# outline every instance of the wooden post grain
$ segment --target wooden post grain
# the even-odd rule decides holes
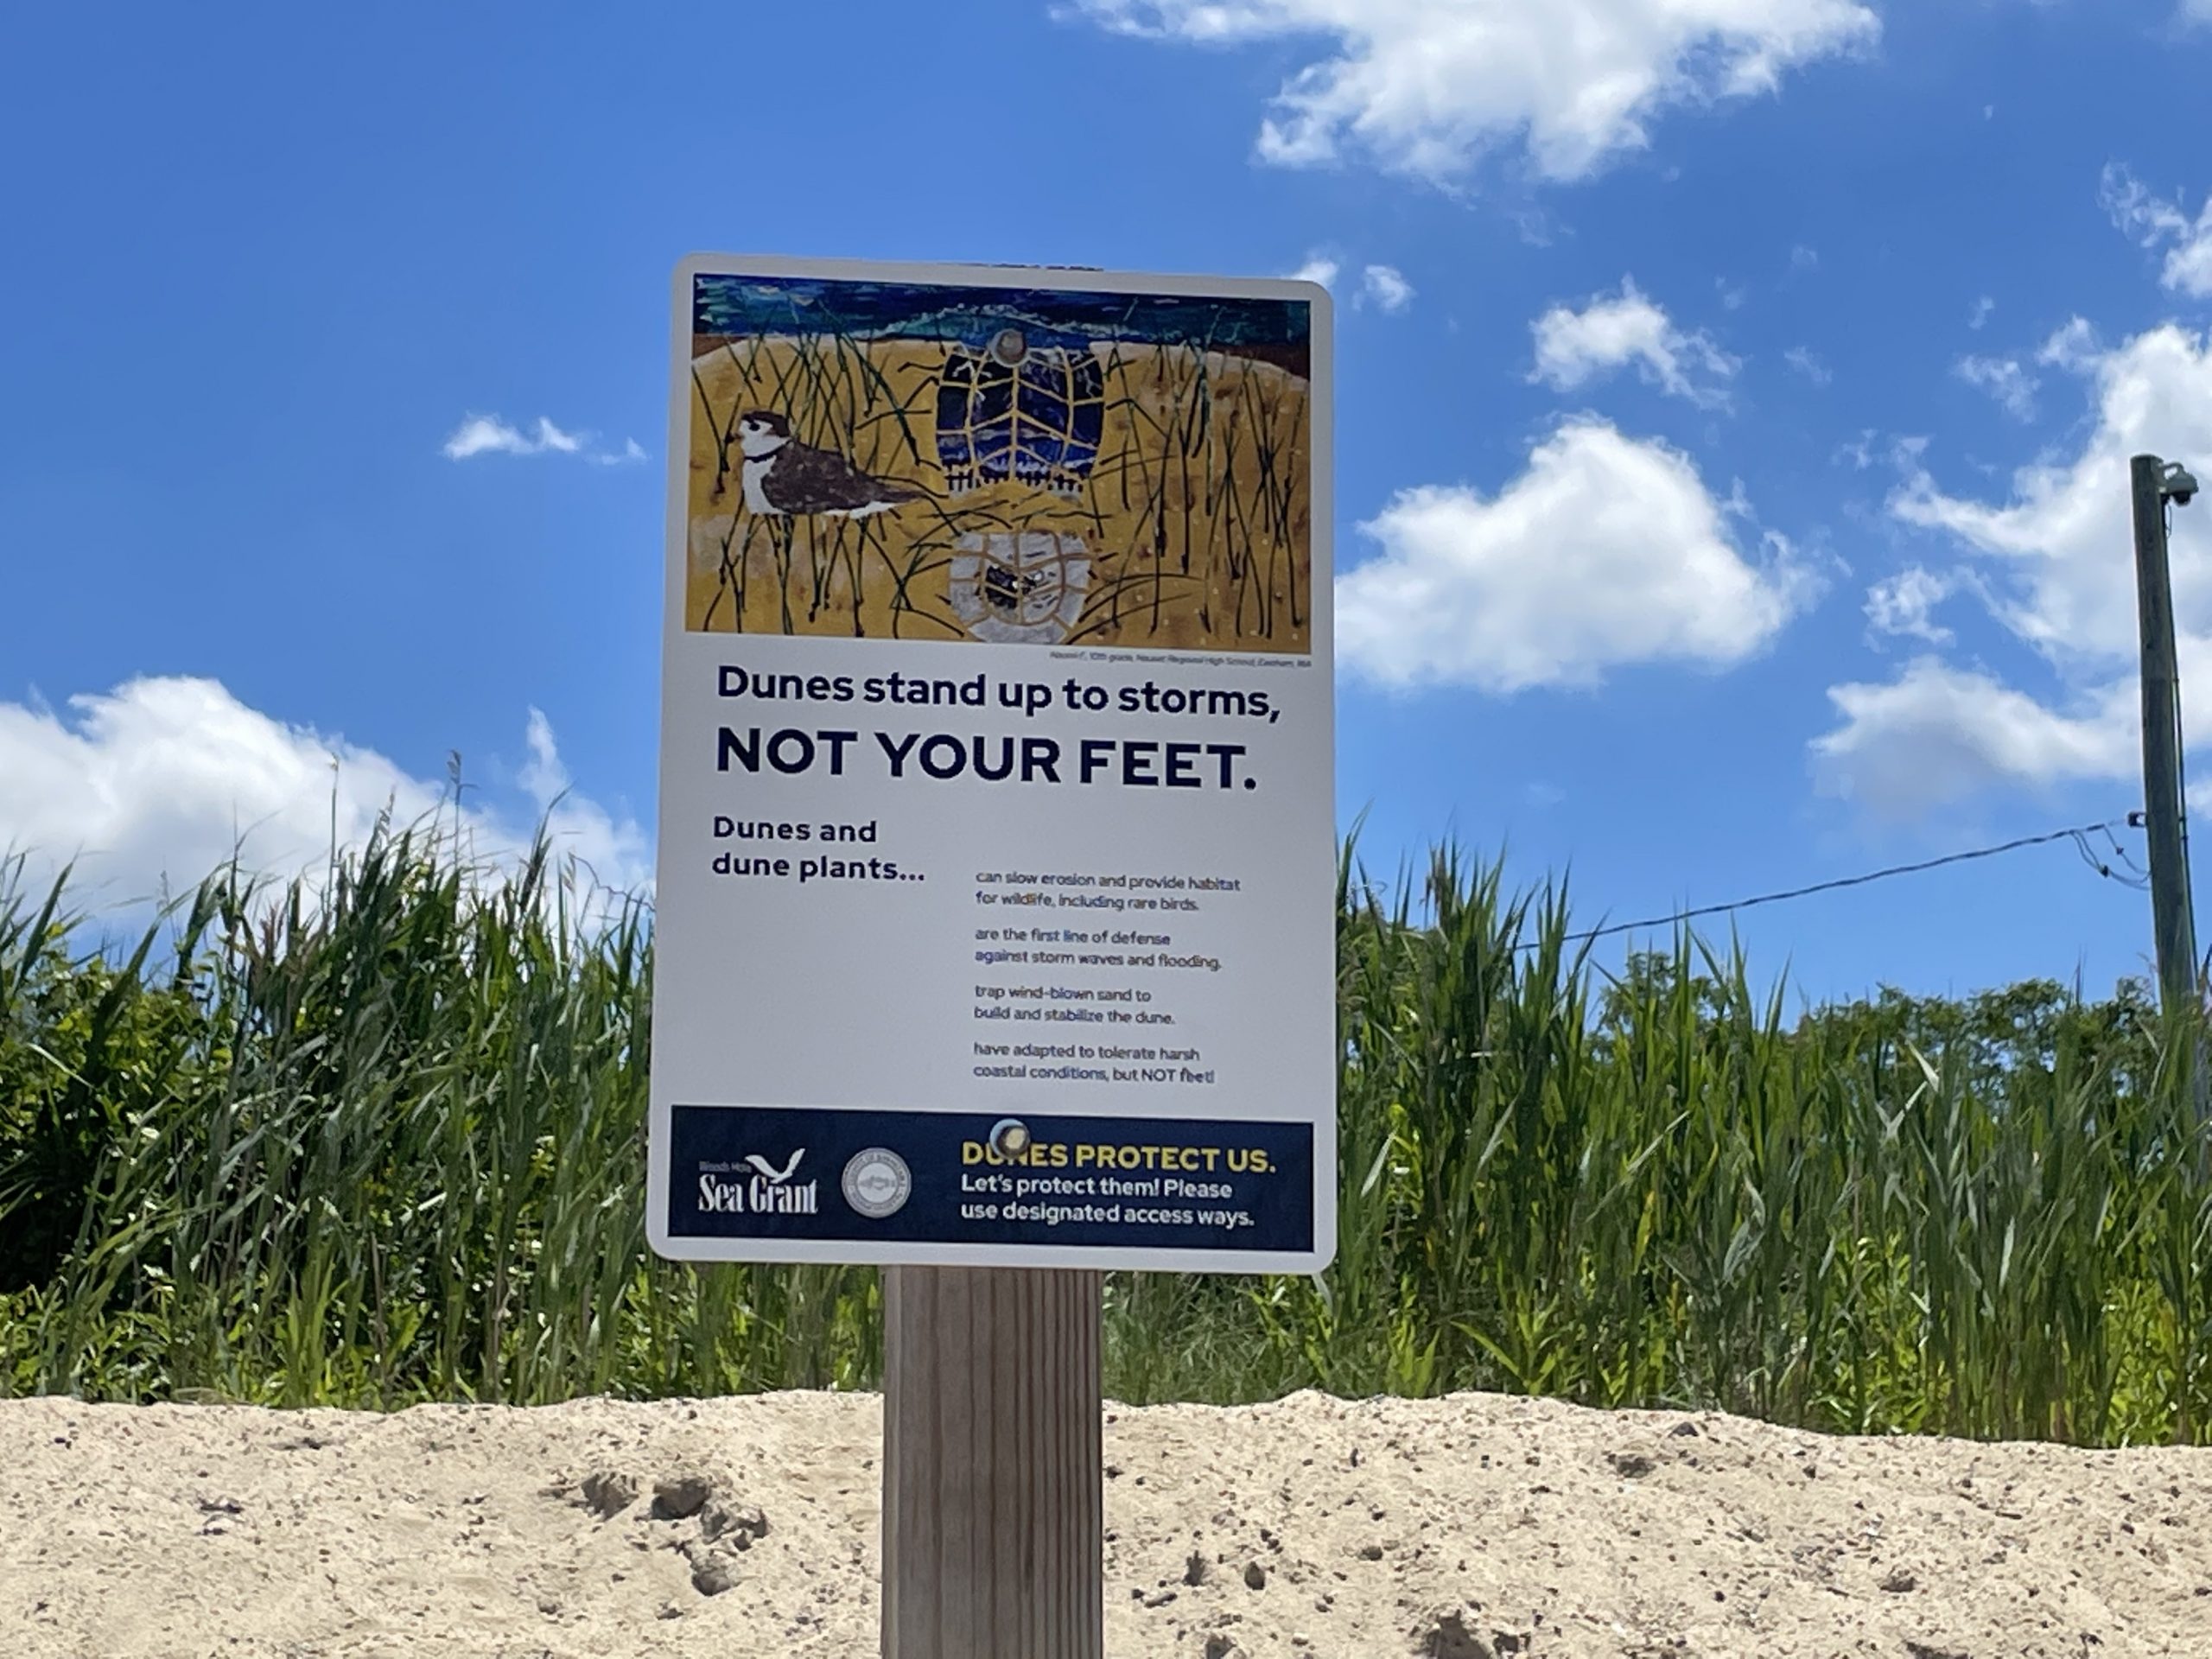
[[[885,1269],[886,1368],[882,1528],[882,1659],[1103,1659],[1103,1481],[1100,1274],[1068,1270],[896,1268]]]

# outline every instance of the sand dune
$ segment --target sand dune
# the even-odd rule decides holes
[[[1596,1414],[1539,1401],[1342,1402],[1306,1395],[1266,1408],[1113,1410],[1106,1433],[1109,1650],[1122,1659],[1499,1656],[1883,1656],[1909,1659],[2212,1655],[2212,1451],[2086,1452],[2043,1446],[1828,1440],[1718,1416]],[[873,1398],[791,1395],[644,1405],[589,1402],[549,1408],[425,1408],[392,1415],[207,1407],[114,1408],[49,1399],[0,1403],[0,1627],[9,1655],[65,1659],[235,1656],[239,1659],[766,1656],[847,1659],[874,1652],[878,1404]]]

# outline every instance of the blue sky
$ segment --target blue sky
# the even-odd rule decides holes
[[[2212,466],[2212,0],[972,0],[930,7],[16,9],[0,26],[0,842],[77,852],[112,901],[201,873],[242,830],[276,864],[436,794],[457,750],[483,834],[512,840],[563,784],[563,832],[617,880],[650,868],[670,267],[695,249],[1329,276],[1338,296],[1339,799],[1382,866],[1443,833],[1509,854],[1517,880],[1568,871],[1586,922],[1654,915],[2123,814],[2139,803],[2125,457],[2143,448]],[[1890,982],[1933,991],[2081,972],[2093,990],[2143,966],[2148,901],[2059,846],[1743,915],[1753,967],[1822,997]],[[2212,683],[2212,501],[2177,517],[2175,563],[2185,694]]]

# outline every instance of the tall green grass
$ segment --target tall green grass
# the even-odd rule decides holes
[[[1718,1407],[1821,1429],[2052,1438],[2095,1445],[2212,1438],[2212,1198],[2186,1070],[2194,1045],[2129,988],[2102,1003],[2039,982],[1957,1003],[1897,996],[1805,1012],[1690,935],[1609,976],[1575,944],[1562,895],[1509,891],[1500,869],[1442,849],[1420,878],[1373,891],[1347,855],[1339,899],[1340,1255],[1318,1281],[1116,1276],[1107,1287],[1109,1389],[1122,1399],[1240,1401],[1313,1385],[1348,1395],[1504,1389],[1611,1406]],[[0,1391],[383,1406],[873,1385],[880,1367],[876,1275],[863,1269],[674,1267],[647,1250],[642,1204],[650,919],[637,900],[591,890],[542,850],[510,881],[470,874],[434,839],[394,832],[309,885],[264,891],[222,871],[138,939],[88,947],[67,892],[0,879]]]

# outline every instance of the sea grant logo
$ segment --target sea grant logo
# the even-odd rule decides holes
[[[699,1166],[698,1207],[704,1213],[734,1215],[814,1215],[818,1213],[817,1183],[811,1179],[800,1184],[794,1178],[806,1153],[804,1147],[794,1150],[780,1168],[760,1154],[747,1154],[741,1164],[704,1163]]]

